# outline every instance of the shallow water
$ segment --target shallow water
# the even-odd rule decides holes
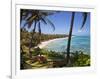
[[[90,36],[73,36],[71,42],[71,52],[78,51],[82,51],[87,54],[90,54]],[[44,49],[51,51],[61,52],[65,52],[67,47],[67,43],[68,39],[66,38],[64,39],[62,39],[54,41],[45,46]]]

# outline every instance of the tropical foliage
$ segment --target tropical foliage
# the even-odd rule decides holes
[[[48,19],[48,16],[50,16],[56,13],[60,13],[56,11],[34,10],[28,9],[21,9],[20,12],[20,27],[21,25],[20,34],[20,49],[21,53],[20,57],[21,55],[20,68],[23,69],[28,69],[33,68],[31,69],[38,68],[43,68],[66,67],[77,67],[90,66],[90,56],[86,54],[84,53],[86,52],[78,51],[70,52],[71,43],[71,39],[74,25],[75,16],[75,12],[72,12],[72,14],[70,24],[69,34],[43,34],[41,28],[41,24],[47,25],[48,23],[51,26],[53,31],[56,29],[54,24]],[[51,40],[49,39],[62,38],[66,38],[64,37],[68,37],[68,42],[66,46],[67,47],[66,52],[60,52],[50,51],[43,49],[38,48],[40,47],[35,48],[37,45],[44,41]],[[87,18],[87,13],[85,12],[83,12],[82,15],[83,18],[81,27],[79,28],[81,29],[83,28],[86,22]],[[32,29],[31,30],[29,33],[28,29]]]
[[[31,28],[34,22],[34,26],[32,31],[32,35],[30,36],[32,36],[30,41],[29,48],[30,58],[32,58],[31,47],[32,49],[32,40],[34,39],[34,35],[36,31],[36,26],[38,28],[39,36],[39,42],[41,42],[41,23],[43,23],[47,25],[48,23],[52,26],[53,30],[55,30],[55,26],[54,25],[47,17],[48,16],[54,13],[55,12],[48,11],[34,10],[21,9],[20,14],[20,24],[22,20],[23,21],[24,19],[25,22],[22,28],[25,28],[26,25],[28,28]]]

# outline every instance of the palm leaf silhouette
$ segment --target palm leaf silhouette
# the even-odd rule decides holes
[[[55,30],[55,26],[47,17],[46,20],[50,25],[53,29],[53,32]]]
[[[84,26],[86,22],[87,18],[87,13],[85,12],[81,15],[83,15],[83,20],[82,25],[80,29],[82,29]]]

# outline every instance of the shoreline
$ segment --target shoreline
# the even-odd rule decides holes
[[[46,41],[40,43],[42,44],[38,44],[35,48],[37,47],[42,48],[43,48],[49,44],[49,43],[59,40],[63,39],[67,39],[69,37],[66,37],[62,38],[57,38]]]

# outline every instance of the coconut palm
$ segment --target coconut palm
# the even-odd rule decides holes
[[[67,55],[66,59],[67,57],[66,61],[67,67],[69,65],[70,55],[70,51],[71,43],[71,39],[73,30],[74,20],[75,16],[75,12],[72,12],[72,14],[70,26],[69,34],[67,47]],[[82,29],[84,26],[86,22],[87,17],[87,13],[85,11],[83,14],[82,12],[83,18],[83,20],[82,25],[80,29]]]
[[[29,50],[30,58],[32,58],[31,47],[32,49],[32,41],[34,37],[35,31],[36,33],[36,28],[38,28],[39,36],[39,43],[41,40],[40,41],[41,37],[41,23],[43,23],[47,25],[48,24],[50,24],[53,29],[54,30],[55,30],[55,26],[54,25],[47,17],[48,16],[54,14],[54,12],[48,11],[32,10],[22,10],[20,18],[21,16],[21,19],[20,19],[22,22],[22,19],[26,21],[23,27],[23,28],[27,26],[29,27],[27,28],[29,28],[33,27],[32,31],[32,35],[29,46]],[[34,23],[34,27],[33,25]]]

